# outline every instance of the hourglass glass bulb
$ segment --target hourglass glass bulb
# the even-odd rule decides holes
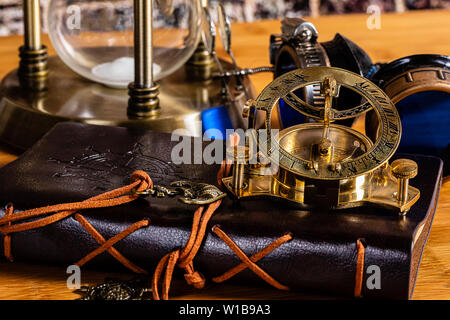
[[[58,55],[68,67],[85,78],[113,87],[124,88],[134,80],[133,33],[133,0],[50,0],[48,15],[48,28],[51,41]],[[153,70],[154,80],[156,81],[174,72],[186,62],[195,50],[199,37],[200,19],[198,1],[192,0],[160,0],[153,3],[153,53],[154,59]]]

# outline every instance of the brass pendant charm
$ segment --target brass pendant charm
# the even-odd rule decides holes
[[[248,143],[252,144],[249,149],[262,153],[273,169],[269,175],[262,173],[261,165],[246,165],[244,172],[240,171],[240,185],[235,187],[235,177],[223,178],[224,184],[230,192],[239,198],[262,195],[268,195],[292,201],[306,207],[324,206],[331,209],[341,209],[359,206],[369,203],[395,209],[404,214],[418,200],[420,192],[397,176],[395,168],[390,168],[389,161],[399,145],[401,134],[400,118],[394,105],[383,91],[365,78],[346,70],[328,67],[315,67],[291,71],[277,78],[265,88],[255,101],[249,104],[249,114],[262,111],[265,116],[265,139],[255,132]],[[282,130],[277,138],[272,137],[271,112],[277,107],[280,100],[313,121],[293,126]],[[348,127],[333,123],[338,120],[354,118],[370,110],[374,110],[380,123],[377,141],[372,141],[362,133]],[[346,110],[338,110],[333,108],[334,99],[345,92],[352,92],[361,95],[361,103]],[[309,104],[296,95],[307,87],[319,85],[324,102],[322,107]],[[242,166],[242,162],[233,166]]]
[[[148,287],[149,278],[144,277],[136,277],[130,280],[123,280],[108,278],[105,279],[104,283],[94,286],[83,286],[74,292],[83,296],[78,300],[139,300],[150,299],[149,293],[152,291]]]
[[[185,181],[175,181],[170,184],[170,187],[156,185],[151,189],[140,192],[134,190],[134,193],[144,196],[164,197],[168,196],[169,197],[180,196],[179,201],[180,201],[186,204],[199,205],[205,205],[210,204],[225,197],[227,195],[215,186],[210,184]]]

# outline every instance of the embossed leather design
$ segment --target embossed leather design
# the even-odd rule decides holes
[[[289,231],[294,238],[259,261],[258,265],[280,282],[297,291],[352,297],[355,283],[356,259],[356,240],[364,237],[366,245],[365,266],[376,265],[381,268],[381,290],[369,290],[366,285],[368,275],[365,270],[362,293],[364,297],[376,297],[406,299],[412,295],[417,269],[435,210],[441,181],[442,163],[439,158],[422,156],[406,156],[418,162],[420,174],[410,182],[421,191],[420,199],[403,220],[388,210],[366,207],[343,211],[303,211],[270,199],[234,201],[228,196],[210,221],[210,226],[218,224],[249,257]],[[12,201],[17,211],[45,205],[82,200],[128,183],[129,176],[136,169],[146,170],[156,184],[168,184],[172,181],[182,179],[215,183],[219,165],[176,165],[170,162],[172,146],[178,143],[168,134],[72,123],[59,124],[18,160],[0,169],[0,206]],[[169,198],[158,199],[150,197],[117,207],[82,211],[83,214],[107,240],[138,220],[149,218],[150,225],[137,231],[116,244],[115,248],[136,264],[152,273],[157,263],[164,254],[184,246],[189,236],[194,207]],[[39,229],[12,234],[12,253],[16,261],[70,265],[99,246],[73,218],[69,218]],[[195,260],[196,268],[208,278],[219,275],[240,262],[228,246],[209,231]],[[102,253],[83,267],[124,270],[122,266],[107,253]],[[262,286],[267,285],[249,270],[245,270],[228,281]],[[415,233],[424,223],[424,229],[414,243]]]

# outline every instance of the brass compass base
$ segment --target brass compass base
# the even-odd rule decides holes
[[[180,128],[185,128],[192,136],[200,136],[202,132],[201,119],[203,110],[224,105],[234,127],[246,127],[246,122],[242,118],[242,107],[246,100],[245,93],[235,90],[234,79],[230,81],[229,86],[235,101],[230,102],[222,95],[221,80],[195,81],[190,78],[185,66],[159,82],[160,87],[159,102],[160,109],[155,117],[140,118],[130,117],[127,113],[127,109],[129,97],[127,89],[114,89],[82,78],[69,69],[58,57],[53,56],[48,58],[48,69],[47,90],[41,91],[31,90],[21,85],[17,70],[10,72],[2,81],[0,88],[0,139],[10,145],[23,150],[31,146],[58,122],[67,121],[73,121],[94,124],[148,129],[164,132],[170,132]],[[244,77],[244,82],[250,93],[255,94],[248,77]],[[228,69],[232,69],[231,64],[222,60],[223,65]]]
[[[232,196],[238,199],[261,197],[278,198],[288,201],[303,209],[310,209],[320,207],[325,207],[329,209],[336,210],[346,209],[370,205],[381,207],[394,211],[400,215],[405,215],[418,200],[420,196],[420,191],[416,188],[409,186],[406,192],[406,199],[402,202],[397,201],[397,181],[392,178],[381,180],[380,177],[386,176],[379,171],[384,169],[378,169],[374,175],[364,175],[342,182],[337,181],[335,182],[316,180],[303,180],[298,177],[296,182],[296,186],[291,186],[270,175],[244,175],[243,179],[243,187],[240,189],[233,188],[233,177],[228,177],[222,179],[224,185]]]

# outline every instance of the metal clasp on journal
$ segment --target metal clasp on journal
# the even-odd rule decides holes
[[[142,196],[150,196],[159,198],[181,196],[178,200],[186,204],[199,205],[205,205],[210,204],[225,197],[226,193],[223,192],[215,186],[210,184],[197,182],[183,181],[177,181],[170,183],[169,187],[160,185],[156,185],[151,188],[141,191],[133,190],[132,193]]]

